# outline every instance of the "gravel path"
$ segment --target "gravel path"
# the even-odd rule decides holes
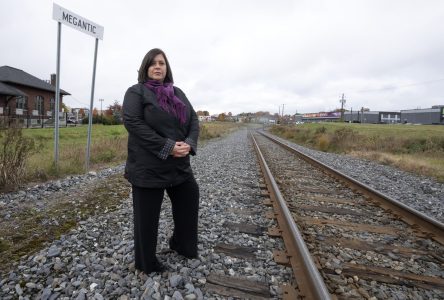
[[[206,291],[207,276],[211,274],[237,276],[264,283],[268,286],[271,298],[278,298],[281,292],[277,285],[290,282],[292,278],[290,269],[277,265],[272,258],[272,249],[283,249],[282,240],[269,238],[265,233],[258,236],[240,233],[224,226],[226,222],[251,224],[266,227],[274,223],[264,217],[265,208],[262,204],[263,199],[260,193],[258,167],[245,129],[222,139],[210,142],[199,150],[198,155],[191,160],[201,192],[199,230],[199,259],[188,260],[168,250],[167,242],[172,232],[172,221],[168,197],[164,201],[159,229],[158,257],[168,268],[168,272],[148,275],[135,271],[133,258],[132,209],[131,199],[123,199],[115,211],[100,214],[80,222],[77,227],[40,251],[22,258],[9,273],[2,275],[0,282],[0,299],[123,299],[224,299]],[[34,188],[33,192],[21,192],[1,198],[4,207],[12,207],[14,202],[43,201],[49,189],[65,189],[80,186],[90,180],[106,179],[106,174],[99,173],[51,183]],[[215,246],[222,243],[253,247],[256,261],[227,256],[214,250]],[[111,174],[122,171],[122,167],[106,171]]]
[[[400,170],[393,167],[379,164],[371,161],[355,158],[350,156],[328,153],[323,152],[306,148],[282,139],[277,138],[285,143],[294,147],[304,153],[311,156],[359,181],[364,183],[385,194],[427,215],[443,223],[444,223],[444,184],[438,183],[433,179],[414,175]]]

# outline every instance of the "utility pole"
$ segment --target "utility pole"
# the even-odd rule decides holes
[[[105,99],[99,99],[99,100],[101,103],[101,122],[103,126],[103,115],[102,104],[104,100]]]
[[[343,123],[344,119],[344,105],[346,101],[344,97],[344,93],[343,92],[342,97],[340,100],[341,106],[341,120]]]
[[[282,104],[282,112],[281,110],[282,118],[282,123],[284,120],[284,108],[285,104]]]

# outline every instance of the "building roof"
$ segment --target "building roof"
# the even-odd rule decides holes
[[[17,96],[26,96],[26,94],[18,89],[16,89],[16,88],[1,82],[0,83],[0,95]]]
[[[401,110],[402,115],[403,114],[412,113],[428,113],[439,112],[440,114],[440,108],[427,108],[423,109],[419,109]]]
[[[19,69],[14,68],[9,66],[2,66],[0,69],[0,82],[4,84],[12,83],[35,88],[47,91],[55,92],[55,87],[47,82],[36,77]],[[70,95],[69,93],[61,89],[60,90],[61,95]]]

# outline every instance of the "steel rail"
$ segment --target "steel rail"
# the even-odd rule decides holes
[[[300,291],[306,299],[332,299],[332,298],[314,262],[299,230],[290,211],[287,206],[286,202],[279,190],[278,186],[269,169],[254,137],[250,131],[250,135],[254,145],[262,171],[267,182],[267,186],[271,192],[270,196],[275,202],[278,209],[277,215],[282,216],[278,218],[278,223],[283,236],[290,262]]]
[[[399,201],[394,199],[387,195],[378,191],[371,187],[339,171],[332,168],[318,160],[303,153],[293,147],[288,145],[266,133],[262,131],[257,131],[262,135],[292,152],[296,154],[306,161],[320,168],[341,181],[345,181],[349,185],[375,201],[382,207],[394,213],[398,212],[404,221],[414,227],[418,227],[430,235],[430,237],[444,246],[444,224],[435,219],[432,218],[419,211],[412,208]]]

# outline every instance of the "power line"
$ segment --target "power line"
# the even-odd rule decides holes
[[[86,104],[80,101],[73,96],[71,95],[70,95],[66,97],[71,97],[73,100],[79,104],[83,105],[84,107],[88,107],[88,104]]]

